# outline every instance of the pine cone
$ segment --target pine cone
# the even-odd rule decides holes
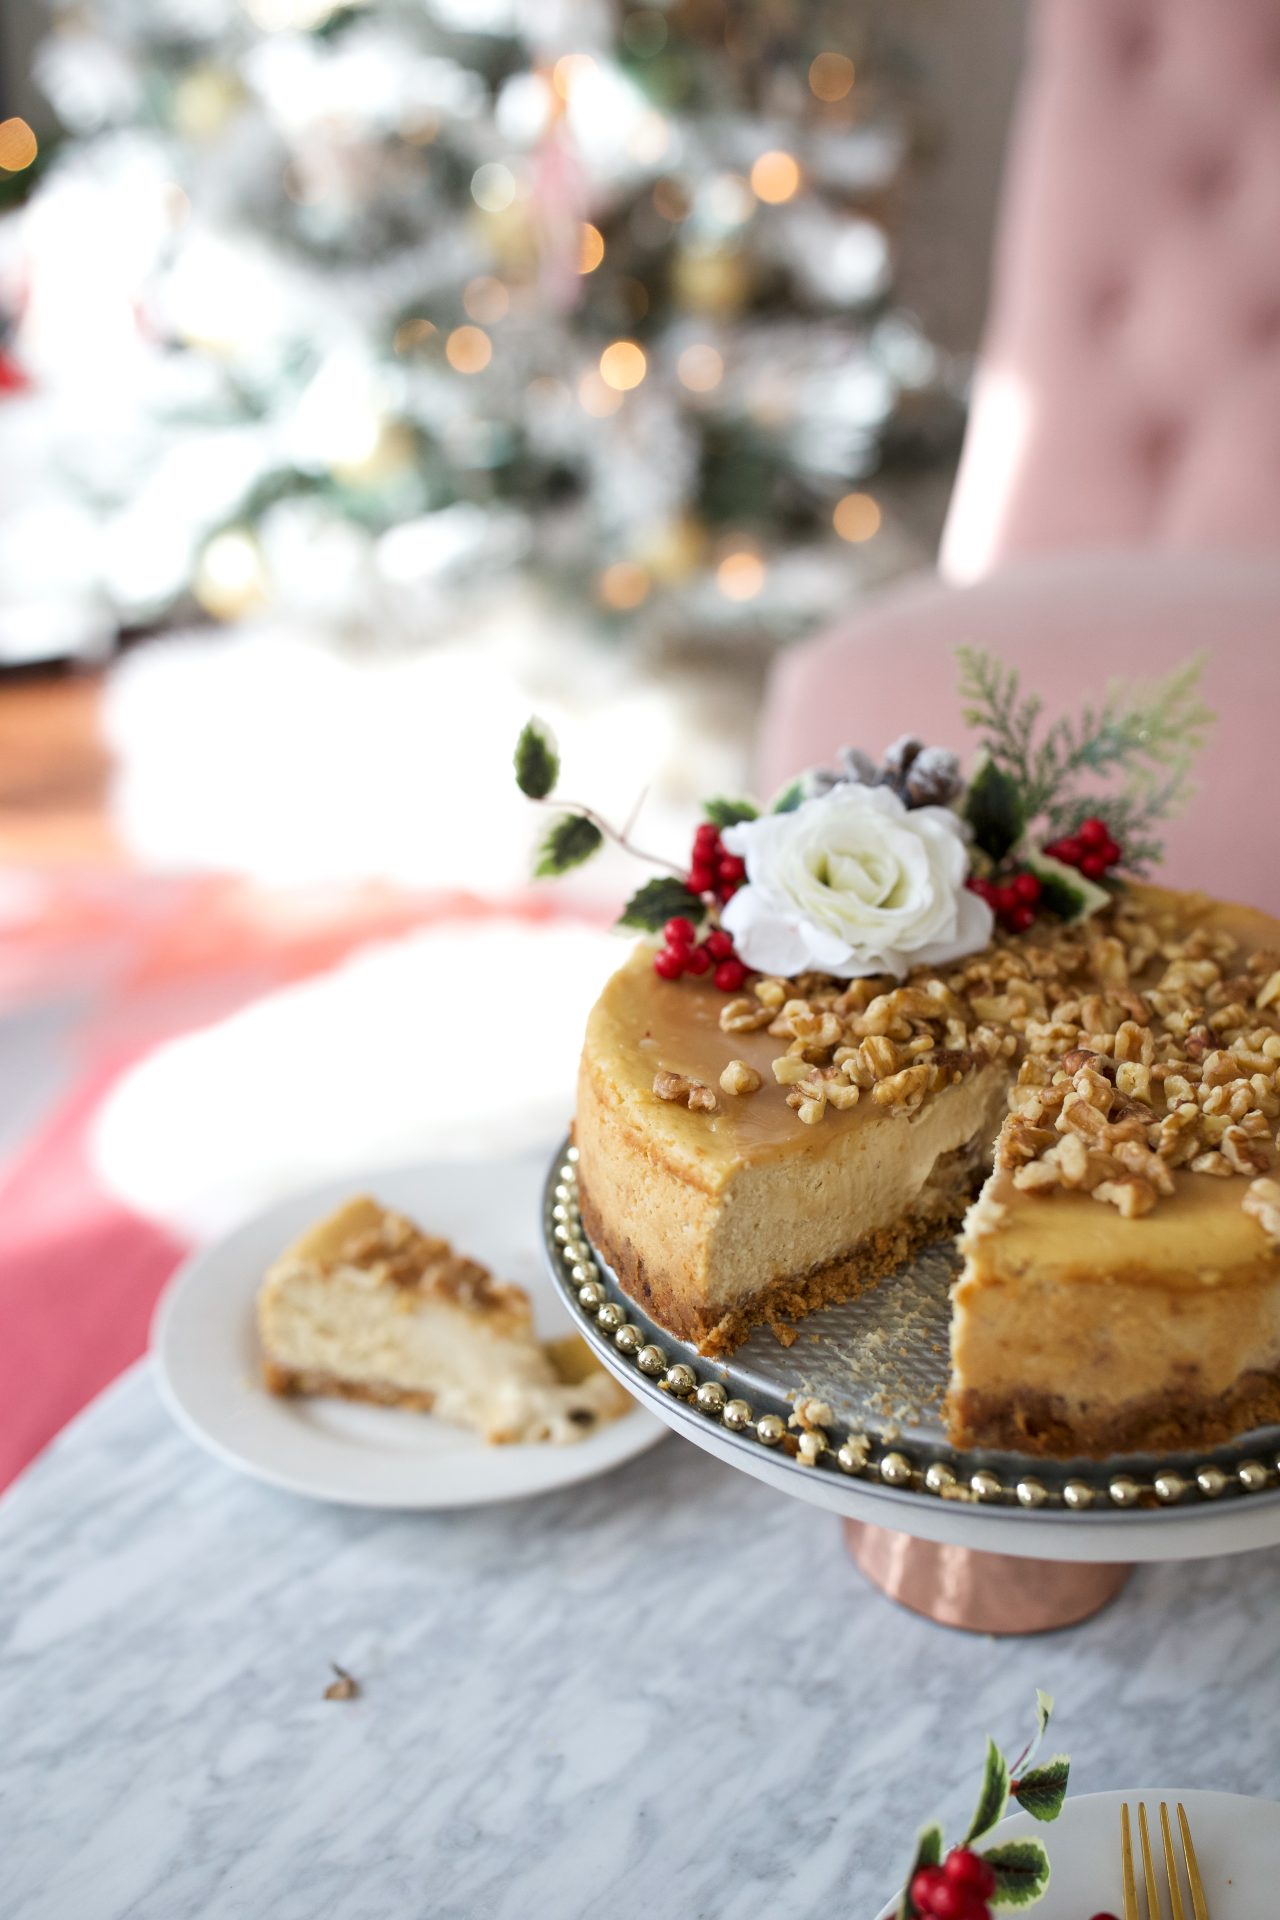
[[[958,796],[963,785],[958,754],[951,750],[939,747],[924,747],[913,757],[902,791],[907,807],[950,806]]]
[[[879,774],[879,783],[891,786],[902,795],[907,777],[916,759],[924,749],[922,741],[910,735],[903,735],[885,750]]]
[[[845,746],[840,749],[837,757],[841,778],[849,783],[871,785],[877,782],[878,770],[872,757],[862,748]]]

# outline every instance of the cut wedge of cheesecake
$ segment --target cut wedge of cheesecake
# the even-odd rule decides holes
[[[630,1403],[624,1391],[592,1362],[587,1368],[559,1342],[545,1349],[536,1338],[528,1296],[370,1197],[360,1195],[308,1230],[270,1267],[259,1292],[258,1319],[266,1384],[278,1394],[328,1394],[432,1413],[449,1422],[474,1428],[492,1443],[573,1442],[626,1411]]]
[[[997,1158],[963,1234],[964,1272],[954,1292],[950,1421],[955,1441],[1061,1454],[1208,1442],[1280,1415],[1280,1192],[1271,1179],[1280,1104],[1280,925],[1262,914],[1193,896],[1135,887],[1095,921],[997,940],[981,955],[905,981],[761,980],[734,1002],[697,980],[660,981],[642,947],[608,984],[589,1021],[580,1074],[576,1130],[584,1226],[627,1290],[663,1325],[709,1354],[730,1351],[754,1325],[789,1320],[888,1275],[914,1247],[956,1226]]]

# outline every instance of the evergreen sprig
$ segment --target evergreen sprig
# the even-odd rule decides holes
[[[1138,872],[1161,857],[1162,846],[1152,829],[1184,806],[1192,790],[1190,770],[1215,718],[1198,692],[1204,656],[1197,656],[1156,682],[1144,684],[1113,683],[1101,704],[1087,704],[1077,717],[1061,717],[1040,734],[1043,700],[1023,691],[1020,674],[983,649],[963,646],[956,649],[965,722],[979,731],[989,762],[1007,781],[1025,825],[1043,819],[1050,838],[1070,834],[1089,815],[1103,813],[1123,850],[1123,865]],[[1092,777],[1121,780],[1118,788],[1081,792],[1079,783]]]

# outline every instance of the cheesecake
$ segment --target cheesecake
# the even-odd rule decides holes
[[[954,1442],[1060,1455],[1208,1443],[1280,1417],[1280,1185],[1273,1174],[1280,1112],[1280,923],[1206,897],[1132,886],[1094,919],[997,937],[983,950],[945,966],[916,968],[902,980],[756,976],[731,1000],[699,979],[661,980],[642,946],[608,983],[589,1020],[579,1079],[575,1132],[583,1225],[626,1291],[659,1323],[707,1355],[728,1353],[758,1324],[778,1326],[890,1276],[915,1247],[962,1227],[963,1270],[953,1293],[949,1425]]]
[[[539,1343],[527,1294],[369,1196],[358,1196],[303,1233],[268,1270],[259,1292],[257,1309],[265,1385],[276,1395],[329,1395],[432,1413],[449,1423],[474,1428],[493,1444],[576,1441],[627,1410],[630,1401],[612,1379],[587,1359],[580,1343]]]

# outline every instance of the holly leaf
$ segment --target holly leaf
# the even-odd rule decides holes
[[[1037,1821],[1048,1822],[1055,1821],[1061,1812],[1068,1786],[1070,1763],[1068,1756],[1059,1754],[1037,1767],[1025,1770],[1012,1785],[1012,1791],[1019,1805]]]
[[[916,1846],[912,1862],[896,1912],[895,1920],[917,1920],[918,1910],[910,1898],[910,1887],[916,1873],[924,1867],[941,1865],[944,1843],[942,1827],[935,1823],[921,1829],[917,1837]]]
[[[996,1887],[988,1903],[999,1912],[1031,1906],[1042,1897],[1050,1882],[1050,1863],[1046,1850],[1038,1840],[1016,1840],[1003,1843],[984,1851],[982,1856],[996,1874]]]
[[[602,845],[603,837],[599,828],[582,814],[564,813],[554,818],[540,843],[533,872],[535,878],[559,876],[589,859]]]
[[[722,830],[742,822],[759,818],[759,808],[749,799],[713,798],[705,803],[704,810],[705,818]]]
[[[994,1741],[989,1736],[983,1776],[977,1805],[962,1844],[968,1846],[991,1830],[1004,1815],[1009,1795],[1009,1767],[1006,1758]]]
[[[1037,1688],[1035,1709],[1036,1731],[1032,1741],[1024,1756],[1024,1763],[1033,1758],[1039,1747],[1052,1716],[1055,1704],[1054,1697],[1043,1689]]]
[[[770,812],[774,814],[786,813],[796,810],[802,803],[805,797],[803,778],[797,778],[784,787],[771,803]]]
[[[677,916],[685,917],[698,924],[705,915],[703,900],[676,877],[659,876],[647,881],[630,898],[616,924],[620,927],[630,928],[645,932],[659,932],[668,919]]]
[[[1017,781],[987,754],[982,760],[967,790],[964,805],[964,816],[970,824],[977,846],[994,861],[1000,861],[1019,840],[1027,823],[1022,792]]]
[[[547,724],[532,716],[526,723],[517,740],[513,758],[517,785],[526,796],[535,800],[542,800],[552,791],[560,773],[560,760],[554,736]]]
[[[1026,865],[1040,882],[1041,890],[1040,901],[1043,906],[1067,923],[1089,917],[1111,903],[1112,895],[1106,888],[1090,880],[1076,869],[1039,850],[1033,850],[1026,854]]]

